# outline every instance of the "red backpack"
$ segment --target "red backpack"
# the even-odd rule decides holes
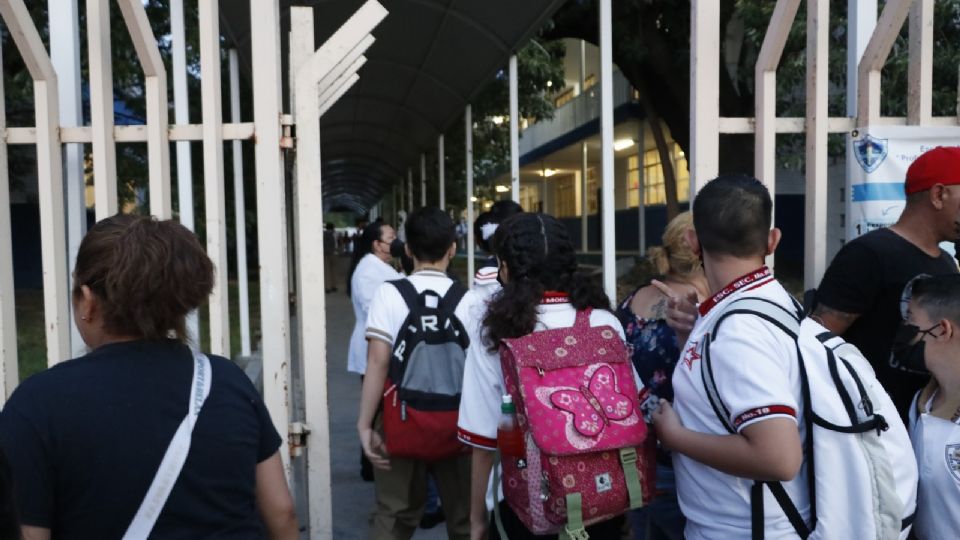
[[[465,329],[454,313],[467,290],[461,283],[453,282],[443,297],[428,289],[420,293],[406,278],[389,282],[401,293],[410,311],[394,343],[383,397],[384,437],[388,453],[392,456],[429,461],[437,461],[468,452],[468,448],[457,439],[457,424],[463,377],[466,349],[470,342]]]
[[[540,331],[518,338],[504,340],[500,350],[501,364],[507,391],[516,405],[518,421],[525,443],[525,458],[501,457],[504,498],[526,527],[534,534],[564,533],[570,538],[586,538],[585,526],[606,520],[649,502],[654,492],[655,449],[639,406],[638,392],[627,350],[619,334],[611,326],[591,327],[590,309],[578,311],[573,327]]]

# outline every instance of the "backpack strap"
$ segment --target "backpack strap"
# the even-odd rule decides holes
[[[577,311],[574,324],[574,327],[578,327],[589,328],[591,327],[590,319],[593,309],[592,307],[588,307],[584,309]]]
[[[468,290],[463,284],[458,281],[453,281],[445,294],[439,303],[438,308],[444,313],[452,315],[455,311],[463,297],[464,297]]]
[[[808,475],[809,492],[811,500],[810,507],[814,526],[816,522],[815,503],[815,487],[812,436],[812,411],[809,406],[810,394],[805,368],[798,340],[801,320],[804,316],[803,307],[793,298],[793,312],[772,301],[760,298],[748,297],[732,301],[720,314],[711,332],[707,334],[703,357],[701,361],[701,374],[708,399],[717,417],[730,434],[735,434],[736,430],[730,421],[730,413],[720,398],[713,373],[710,351],[710,345],[717,335],[721,324],[729,317],[736,314],[748,314],[759,317],[774,325],[786,334],[794,341],[799,362],[805,421],[807,425],[807,436],[805,452],[809,456]],[[810,535],[812,527],[805,523],[799,511],[780,482],[769,482],[755,481],[751,489],[751,523],[753,540],[763,540],[764,534],[763,485],[767,485],[798,535],[805,540]]]
[[[414,285],[406,278],[396,279],[388,282],[395,287],[401,295],[410,311],[412,312],[419,304],[419,294]]]

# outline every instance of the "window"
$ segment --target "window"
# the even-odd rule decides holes
[[[567,175],[552,181],[555,187],[555,193],[556,217],[575,217],[579,215],[578,208],[579,207],[578,196],[579,190],[577,186],[576,175]]]
[[[666,204],[666,196],[663,172],[658,150],[654,148],[645,151],[643,161],[644,183],[644,205],[661,205]],[[686,202],[689,198],[689,173],[685,155],[677,144],[673,142],[670,153],[673,161],[677,187],[678,202]],[[628,163],[628,201],[630,205],[636,207],[639,203],[639,191],[632,191],[634,185],[639,186],[639,166],[636,167],[636,178],[634,174],[634,160],[638,160],[637,156],[633,156]]]
[[[541,212],[542,210],[540,206],[541,200],[539,186],[527,184],[521,184],[519,194],[519,203],[524,210],[528,212]]]
[[[587,170],[587,206],[588,214],[597,214],[599,210],[598,189],[599,191],[598,167],[594,167]]]
[[[639,188],[640,178],[639,155],[628,156],[627,165],[627,207],[637,207],[639,204]]]

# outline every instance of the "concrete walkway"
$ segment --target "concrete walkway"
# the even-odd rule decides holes
[[[326,298],[326,310],[328,335],[327,354],[330,413],[330,435],[333,494],[333,539],[338,540],[366,539],[368,535],[368,519],[374,504],[373,483],[362,482],[359,472],[359,443],[356,431],[356,422],[359,408],[360,382],[358,375],[346,372],[346,360],[350,336],[354,326],[354,316],[351,302],[344,292],[343,282],[348,265],[347,258],[340,258],[338,292],[329,293]],[[447,537],[444,523],[430,530],[418,530],[413,538],[417,540],[439,540]]]

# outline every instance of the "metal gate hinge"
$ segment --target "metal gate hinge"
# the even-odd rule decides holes
[[[289,426],[288,442],[291,456],[295,457],[300,456],[307,445],[308,437],[311,432],[309,425],[302,422],[292,422]]]
[[[283,149],[295,149],[296,145],[295,128],[295,119],[293,115],[287,114],[283,114],[281,118],[282,133],[280,141],[280,147]]]

